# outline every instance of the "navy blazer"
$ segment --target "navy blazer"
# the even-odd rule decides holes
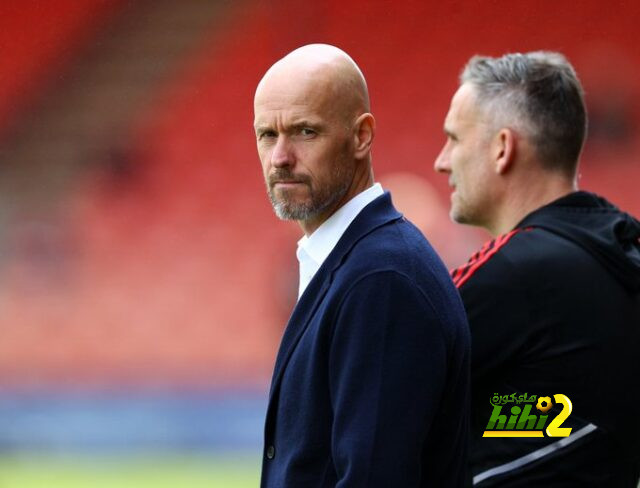
[[[470,340],[463,305],[446,269],[422,234],[393,207],[389,193],[385,193],[366,206],[350,225],[305,290],[289,319],[276,360],[266,419],[261,487],[267,488],[362,487],[436,487],[441,488],[463,486],[466,473],[468,420],[469,354]]]

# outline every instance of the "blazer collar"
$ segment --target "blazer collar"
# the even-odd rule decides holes
[[[355,244],[374,230],[390,222],[404,218],[393,206],[389,192],[385,192],[366,206],[362,210],[349,226],[315,275],[298,301],[287,324],[281,343],[277,357],[271,387],[270,398],[272,397],[288,361],[307,326],[309,321],[322,301],[333,280],[333,274],[340,267]]]

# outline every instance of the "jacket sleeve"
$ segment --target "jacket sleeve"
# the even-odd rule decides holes
[[[409,278],[394,271],[384,271],[368,275],[352,285],[339,306],[331,343],[329,362],[330,392],[334,418],[332,429],[332,454],[338,479],[337,488],[401,486],[407,488],[419,486],[422,466],[422,451],[440,401],[447,371],[446,345],[442,327],[430,301]]]

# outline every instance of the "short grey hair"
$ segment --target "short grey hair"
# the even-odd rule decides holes
[[[523,54],[513,53],[497,58],[482,56],[473,56],[460,74],[460,82],[474,84],[477,104],[486,109],[490,109],[496,123],[522,132],[530,139],[542,164],[549,169],[560,170],[571,176],[575,175],[586,133],[587,119],[583,89],[574,69],[566,58],[558,52],[537,51]]]

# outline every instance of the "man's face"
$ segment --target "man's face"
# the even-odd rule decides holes
[[[455,222],[483,226],[490,220],[492,204],[492,185],[495,175],[491,168],[491,125],[487,123],[485,113],[475,102],[475,89],[472,85],[465,83],[458,90],[452,99],[450,108],[445,120],[444,129],[447,140],[435,162],[435,171],[449,174],[449,183],[452,187],[450,216]]]
[[[259,88],[255,101],[255,129],[258,149],[269,197],[278,218],[322,222],[336,210],[352,183],[355,169],[353,144],[348,119],[336,104],[331,102],[331,90],[314,80],[285,77],[275,77],[270,79]]]

